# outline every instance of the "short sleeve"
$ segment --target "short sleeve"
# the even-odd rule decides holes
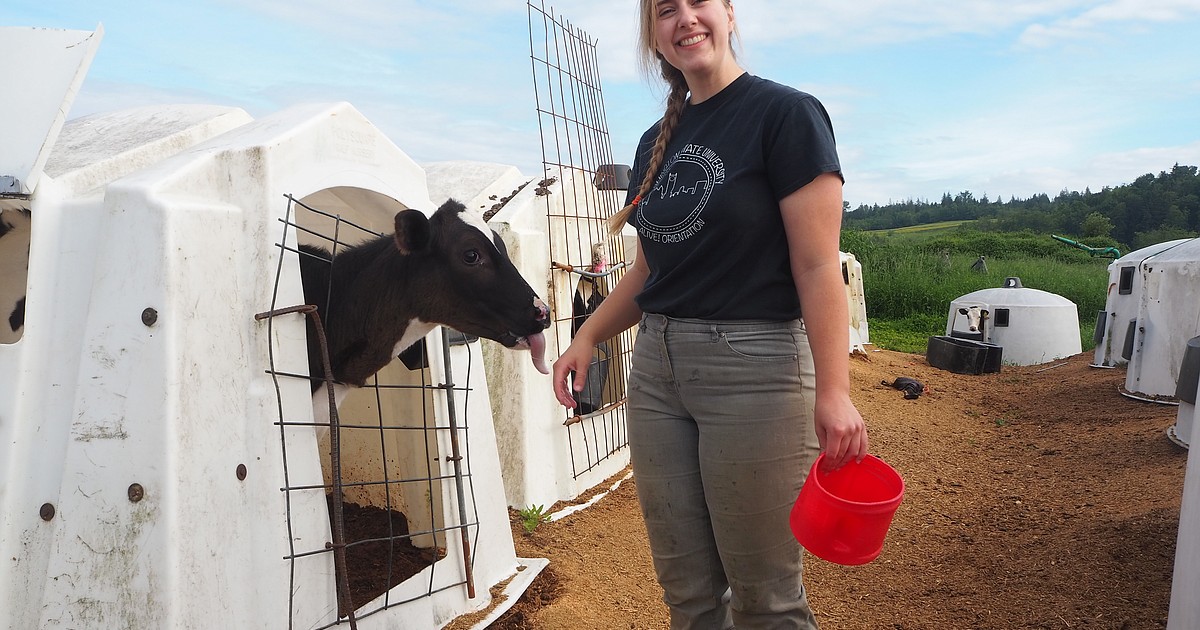
[[[798,92],[779,99],[773,113],[775,117],[764,127],[764,161],[771,186],[777,200],[781,200],[812,181],[821,174],[833,172],[841,175],[841,167],[837,152],[832,123],[826,110],[819,100],[810,95]]]

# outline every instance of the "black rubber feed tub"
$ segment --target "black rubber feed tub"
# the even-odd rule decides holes
[[[931,366],[960,374],[976,374],[1000,372],[1003,348],[998,345],[979,341],[948,336],[930,336],[928,342],[926,356],[927,361]]]

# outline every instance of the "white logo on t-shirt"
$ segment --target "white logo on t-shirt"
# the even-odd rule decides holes
[[[698,233],[706,225],[701,215],[710,199],[716,185],[724,183],[725,171],[721,158],[713,151],[701,145],[689,144],[679,151],[662,169],[649,195],[638,207],[638,222],[640,235],[654,242],[675,243],[684,241]],[[659,223],[647,216],[647,210],[657,202],[672,199],[671,208],[690,211],[672,224]],[[680,214],[672,211],[672,216],[665,217],[651,209],[648,213],[659,221],[676,219]]]

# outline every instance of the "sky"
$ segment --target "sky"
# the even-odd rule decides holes
[[[907,201],[935,201],[964,192],[993,200],[1117,186],[1182,165],[1200,165],[1200,0],[738,0],[734,4],[740,38],[739,58],[746,71],[816,95],[831,113],[846,182],[843,195],[851,207]],[[92,30],[102,23],[104,37],[68,118],[147,105],[197,103],[239,107],[258,118],[300,103],[348,101],[416,161],[475,160],[511,164],[532,177],[543,170],[530,55],[530,13],[528,3],[506,0],[7,0],[0,7],[0,25]],[[564,19],[596,43],[607,125],[615,160],[630,163],[640,134],[661,116],[666,90],[640,73],[635,54],[637,3],[633,0],[529,0],[535,7]]]

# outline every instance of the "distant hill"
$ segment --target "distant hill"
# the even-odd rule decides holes
[[[862,205],[843,214],[843,228],[849,230],[896,230],[934,224],[943,229],[951,226],[945,222],[971,222],[970,227],[985,231],[1016,231],[1029,230],[1039,233],[1053,233],[1085,240],[1092,246],[1116,244],[1126,251],[1171,239],[1194,237],[1200,234],[1200,178],[1197,167],[1175,164],[1170,171],[1143,175],[1130,184],[1105,188],[1098,192],[1061,191],[1053,200],[1046,194],[1038,194],[1026,199],[990,200],[986,195],[978,199],[969,191],[955,195],[945,194],[939,202],[913,201],[884,205]]]

